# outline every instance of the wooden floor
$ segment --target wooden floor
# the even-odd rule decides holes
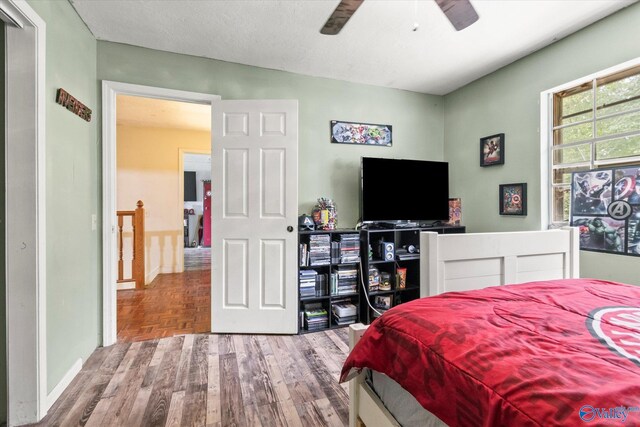
[[[195,248],[184,248],[184,271],[201,270],[210,270],[211,266],[211,247],[197,247]]]
[[[210,315],[211,315],[210,296],[211,270],[207,269],[193,269],[183,273],[169,274],[159,274],[147,288],[142,290],[123,290],[117,292],[117,330],[118,342],[132,342],[177,335],[207,332],[211,330]]]
[[[348,422],[348,398],[346,384],[338,385],[337,377],[348,350],[345,328],[297,336],[229,335],[188,335],[134,343],[120,343],[110,347],[97,349],[71,384],[50,410],[48,416],[38,425],[49,426],[66,426],[77,425],[100,426],[345,426]]]

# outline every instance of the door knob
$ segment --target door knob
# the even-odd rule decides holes
[[[287,229],[288,232],[293,232],[294,228],[292,226],[288,226]]]

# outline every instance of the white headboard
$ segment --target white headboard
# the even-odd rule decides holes
[[[579,277],[579,234],[577,228],[567,228],[544,231],[491,233],[439,234],[432,232],[422,232],[420,238],[420,276],[421,296],[431,296],[446,292],[471,290],[491,286],[542,280],[547,280]]]

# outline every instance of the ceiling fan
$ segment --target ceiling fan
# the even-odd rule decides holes
[[[466,28],[478,20],[479,16],[471,4],[469,0],[434,0],[452,24],[457,32]],[[341,0],[340,2],[320,31],[324,35],[334,35],[338,34],[351,17],[365,0]]]

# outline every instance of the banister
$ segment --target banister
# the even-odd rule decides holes
[[[118,269],[118,283],[135,281],[136,285],[136,289],[144,289],[145,283],[145,261],[144,238],[144,204],[140,199],[136,204],[137,208],[132,211],[117,211],[118,223],[118,240],[119,246]],[[133,234],[133,246],[132,244],[133,254],[131,263],[131,278],[124,278],[123,241],[123,233],[124,217],[131,217],[131,223]]]

